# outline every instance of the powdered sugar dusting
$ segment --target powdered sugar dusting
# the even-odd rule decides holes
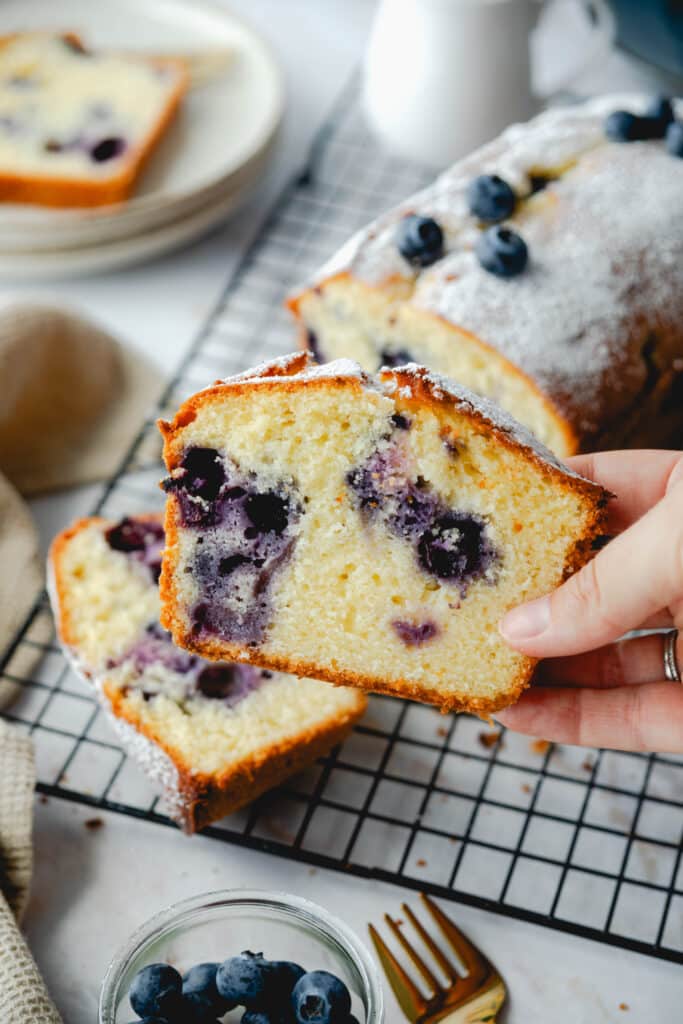
[[[449,169],[431,185],[357,234],[317,275],[318,282],[344,271],[377,287],[396,274],[414,283],[410,304],[468,330],[523,370],[583,433],[589,434],[627,415],[648,385],[648,367],[640,352],[648,335],[664,328],[671,330],[683,319],[683,161],[668,154],[661,140],[627,144],[609,142],[603,131],[605,114],[620,108],[642,113],[648,97],[612,94],[576,107],[554,108],[525,125],[513,125],[497,139]],[[481,229],[467,209],[466,189],[473,176],[494,172],[504,177],[523,200],[510,222],[526,239],[531,257],[524,273],[512,279],[501,279],[483,271],[472,250]],[[396,223],[407,211],[435,217],[444,231],[446,257],[420,272],[403,260],[395,243]],[[531,196],[533,175],[559,176],[542,191]],[[676,114],[683,119],[683,101],[677,101]],[[662,353],[661,364],[677,353]]]
[[[302,357],[302,353],[289,354],[259,365],[251,370],[223,379],[222,383],[228,386],[248,380],[251,384],[258,384],[262,382],[269,382],[284,376],[296,376],[297,380],[314,380],[338,377],[353,377],[360,380],[366,379],[366,375],[357,363],[349,359],[341,359],[321,365],[314,363],[307,352],[308,359],[305,367],[295,373],[293,369]],[[286,374],[281,373],[283,369],[288,370]]]

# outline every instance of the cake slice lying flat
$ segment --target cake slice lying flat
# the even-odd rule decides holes
[[[346,360],[311,369],[305,356],[293,356],[200,391],[181,407],[172,423],[161,423],[167,469],[166,547],[161,580],[162,622],[180,646],[210,658],[229,658],[429,702],[446,709],[467,709],[484,715],[513,701],[529,681],[534,662],[509,649],[498,635],[498,621],[510,607],[551,590],[589,558],[593,540],[600,534],[608,495],[601,488],[569,472],[526,431],[489,404],[415,364],[369,376]]]
[[[187,87],[188,73],[182,61],[91,51],[75,35],[29,32],[0,37],[0,200],[62,207],[88,207],[120,202],[129,196],[143,166],[169,124]]]
[[[97,518],[83,519],[54,539],[50,557],[52,599],[60,637],[80,672],[94,682],[106,712],[129,753],[155,781],[163,785],[171,814],[190,833],[248,803],[338,744],[365,710],[366,699],[358,691],[242,665],[208,663],[175,647],[159,623],[158,577],[164,536],[160,518],[151,516],[112,522]]]

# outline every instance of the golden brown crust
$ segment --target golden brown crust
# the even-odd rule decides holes
[[[162,626],[170,631],[177,645],[210,660],[244,661],[266,668],[319,679],[338,685],[352,686],[369,691],[389,694],[435,705],[443,711],[466,711],[485,717],[515,701],[530,682],[537,660],[522,656],[517,675],[512,679],[506,692],[494,698],[476,697],[457,691],[448,693],[404,679],[387,680],[370,675],[350,672],[291,657],[277,657],[258,649],[244,648],[214,639],[194,636],[187,628],[178,610],[180,603],[175,584],[178,544],[179,503],[173,494],[169,494],[166,502],[165,521],[166,542],[160,584]],[[581,495],[589,510],[585,532],[568,553],[563,572],[564,580],[579,569],[590,559],[595,541],[604,534],[610,492],[591,481],[575,476],[546,460],[533,448],[523,448],[510,433],[494,424],[475,407],[466,408],[452,395],[435,385],[427,369],[417,371],[386,370],[379,375],[382,380],[396,382],[395,403],[400,410],[429,406],[439,418],[446,418],[455,410],[478,428],[494,436],[498,442],[510,450],[521,452],[555,485]],[[250,378],[231,383],[221,382],[194,395],[183,404],[171,423],[160,421],[159,426],[164,438],[164,459],[169,472],[177,467],[182,456],[182,427],[193,420],[201,406],[219,401],[225,392],[245,394],[255,386]],[[341,386],[363,388],[363,379],[348,376],[309,378],[305,387],[331,388]],[[259,380],[258,388],[271,387],[290,392],[300,388],[300,381],[282,379],[285,375]]]
[[[255,756],[243,759],[221,773],[196,773],[177,751],[155,730],[143,722],[120,691],[105,685],[104,690],[114,715],[125,721],[166,753],[178,772],[178,787],[183,799],[181,824],[185,832],[192,833],[248,804],[292,775],[306,767],[345,739],[366,708],[366,699],[360,694],[356,707],[343,718],[331,719],[315,728],[304,730],[296,736],[263,749]]]
[[[189,72],[181,60],[169,58],[164,60],[150,59],[150,64],[171,67],[178,73],[177,83],[168,98],[167,103],[153,130],[125,163],[118,175],[97,182],[89,179],[61,178],[36,175],[24,176],[0,171],[0,202],[26,203],[58,208],[76,207],[89,208],[119,203],[129,198],[139,176],[176,114],[189,85]],[[0,48],[16,38],[19,33],[0,37]],[[75,33],[63,33],[65,37],[80,44],[80,39]]]
[[[126,722],[163,751],[172,762],[178,774],[178,787],[182,799],[178,818],[185,832],[192,833],[251,802],[259,796],[310,764],[344,740],[366,709],[368,700],[359,691],[354,707],[342,715],[337,714],[315,728],[303,730],[296,736],[262,749],[257,756],[242,759],[220,774],[196,773],[179,752],[149,725],[144,723],[123,692],[104,682],[103,691],[113,715]],[[76,643],[70,622],[67,584],[61,570],[62,559],[69,543],[79,532],[93,525],[103,524],[107,521],[101,517],[86,517],[78,520],[53,540],[49,554],[56,605],[58,637],[65,646],[75,649]],[[161,515],[151,514],[135,517],[148,521],[161,522]]]

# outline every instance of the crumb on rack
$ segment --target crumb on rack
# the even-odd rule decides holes
[[[97,831],[104,826],[104,820],[98,816],[93,818],[89,818],[84,821],[84,827],[90,831]]]
[[[44,804],[48,804],[49,801],[47,796],[45,794],[41,794],[39,797],[39,802],[44,805]]]
[[[530,784],[526,783],[522,783],[521,785],[521,789],[523,793],[529,794],[532,792],[532,788]]]
[[[438,726],[436,730],[437,737],[438,736],[445,739],[448,735],[448,729],[443,726]]]
[[[417,866],[420,867],[425,867],[427,866],[427,862],[426,860],[422,858],[418,858],[416,861]]]
[[[551,745],[549,741],[542,739],[535,739],[530,742],[529,747],[531,752],[536,754],[543,755],[549,750]]]
[[[623,1002],[622,1001],[619,1005],[619,1010],[624,1011],[628,1011],[630,1007],[627,1003]]]
[[[582,763],[581,766],[582,769],[588,772],[592,772],[594,767],[594,762],[587,756]]]
[[[501,735],[501,731],[485,732],[483,731],[478,734],[478,741],[484,748],[489,749],[493,747],[499,739]]]

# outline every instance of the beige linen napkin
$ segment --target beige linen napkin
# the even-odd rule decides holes
[[[0,382],[3,390],[0,406],[0,469],[23,495],[33,495],[107,478],[114,472],[160,392],[163,382],[162,376],[141,357],[120,344],[99,326],[75,313],[66,310],[31,304],[14,305],[0,312]]]
[[[4,1024],[61,1024],[61,1019],[46,990],[36,965],[21,934],[17,923],[25,909],[32,870],[32,846],[31,841],[33,796],[35,780],[32,746],[29,738],[0,720],[0,1021]]]

